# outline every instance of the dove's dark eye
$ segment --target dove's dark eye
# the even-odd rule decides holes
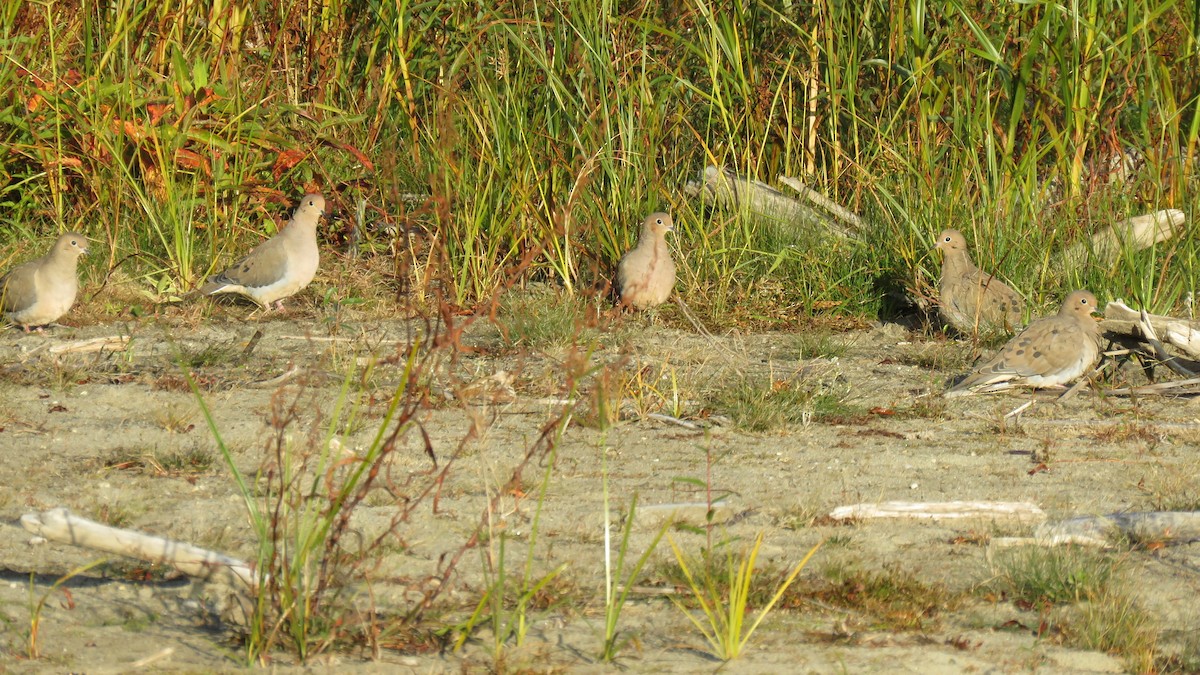
[[[77,242],[76,240],[72,240],[71,243],[72,246],[77,246]]]

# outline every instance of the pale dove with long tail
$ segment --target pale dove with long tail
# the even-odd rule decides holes
[[[87,253],[87,238],[82,234],[71,232],[60,236],[45,256],[18,266],[0,278],[0,310],[5,318],[29,332],[33,328],[50,324],[66,314],[74,304],[78,291],[77,266],[78,258]]]
[[[994,356],[945,392],[946,398],[1019,385],[1037,388],[1059,387],[1084,375],[1094,366],[1100,356],[1101,333],[1098,324],[1090,317],[1097,309],[1097,299],[1087,290],[1077,290],[1067,295],[1058,314],[1034,321],[1012,339]]]
[[[276,236],[261,243],[248,254],[220,274],[211,276],[197,292],[204,295],[224,293],[237,293],[250,298],[263,307],[282,309],[282,300],[295,294],[307,286],[315,276],[319,265],[319,249],[316,237],[316,229],[325,207],[325,200],[320,194],[306,194],[289,221]]]

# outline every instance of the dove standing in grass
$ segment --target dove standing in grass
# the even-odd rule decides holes
[[[220,274],[209,277],[206,283],[197,291],[201,294],[236,293],[249,297],[260,305],[269,309],[273,302],[276,309],[282,309],[282,300],[295,294],[307,286],[314,277],[319,265],[319,252],[316,236],[316,228],[324,212],[325,202],[320,194],[306,194],[291,219],[277,235],[260,244],[244,257]]]
[[[45,256],[18,266],[0,278],[0,310],[6,319],[20,326],[28,333],[32,328],[50,324],[65,314],[73,305],[78,291],[77,268],[78,258],[87,253],[87,238],[78,233],[68,233],[60,236]]]
[[[650,215],[643,221],[637,246],[622,257],[617,270],[617,291],[620,305],[641,309],[653,308],[667,301],[673,289],[676,275],[676,269],[665,239],[666,233],[674,230],[670,214],[658,212]]]
[[[946,397],[966,395],[1002,383],[1040,388],[1058,387],[1079,378],[1090,370],[1100,357],[1100,329],[1090,315],[1097,310],[1097,300],[1093,294],[1085,290],[1077,290],[1067,296],[1058,314],[1033,322],[1012,339],[992,358],[944,393]]]
[[[982,272],[971,259],[963,236],[958,230],[948,229],[939,234],[936,247],[944,253],[939,292],[939,311],[944,321],[963,334],[996,331],[1011,332],[1021,325],[1024,306],[1022,298],[1007,285],[992,275]]]

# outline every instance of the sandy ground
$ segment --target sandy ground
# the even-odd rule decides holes
[[[664,411],[653,394],[627,403],[621,422],[606,432],[574,422],[562,437],[537,532],[536,567],[543,572],[565,563],[557,588],[566,601],[534,613],[528,639],[505,655],[507,669],[596,672],[613,668],[595,662],[603,623],[602,455],[606,459],[614,510],[623,510],[635,492],[644,506],[702,500],[707,456],[712,458],[710,485],[726,499],[719,536],[746,539],[766,533],[761,563],[783,569],[819,541],[826,541],[797,583],[814,584],[831,569],[858,569],[915,578],[955,599],[929,609],[911,630],[882,625],[862,611],[820,603],[772,614],[730,672],[1086,673],[1123,671],[1118,656],[1070,648],[1053,635],[1037,635],[1041,614],[985,592],[997,575],[989,537],[1028,534],[1034,524],[1005,521],[869,521],[840,526],[817,517],[842,504],[883,501],[991,500],[1033,502],[1052,517],[1153,508],[1194,486],[1200,425],[1193,401],[1106,398],[1087,392],[1063,404],[1051,394],[1016,394],[945,401],[936,396],[968,347],[889,325],[832,337],[848,347],[837,357],[804,358],[792,334],[705,337],[638,322],[615,335],[601,335],[594,363],[625,362],[623,373],[645,373],[644,391],[670,392],[672,374],[687,416],[700,416],[704,431],[641,416]],[[45,335],[0,332],[0,507],[5,525],[0,530],[0,672],[124,672],[138,667],[191,671],[237,670],[243,657],[228,628],[213,618],[205,584],[168,574],[138,582],[131,562],[86,571],[52,592],[56,578],[98,558],[94,553],[54,543],[37,543],[15,523],[20,514],[64,505],[81,515],[250,557],[253,550],[245,509],[174,361],[180,353],[191,359],[219,427],[240,468],[252,476],[266,456],[274,378],[292,371],[329,374],[307,395],[326,421],[349,369],[395,352],[415,327],[402,322],[320,323],[272,316],[244,322],[232,310],[200,327],[169,319],[54,329]],[[490,496],[505,491],[509,475],[566,393],[562,369],[568,350],[537,352],[497,349],[497,331],[480,323],[462,340],[477,349],[442,365],[430,388],[434,404],[419,417],[440,457],[447,458],[474,427],[445,485],[436,513],[426,503],[402,529],[403,541],[379,572],[395,578],[428,574],[473,531]],[[1162,652],[1194,655],[1200,626],[1200,550],[1188,545],[1123,552],[1127,589],[1157,621]],[[740,373],[834,393],[856,412],[762,433],[744,433],[702,404],[706,392]],[[622,652],[622,666],[640,672],[704,672],[721,665],[705,654],[703,638],[662,595],[638,592],[626,607],[621,624],[636,640]],[[385,650],[376,661],[358,653],[318,657],[316,668],[401,672],[481,671],[498,668],[486,629],[457,653],[404,654]],[[501,497],[494,527],[508,532],[514,569],[528,545],[542,465],[534,465],[524,476],[523,491]],[[471,552],[441,602],[468,610],[481,594],[480,555]],[[125,334],[134,338],[124,353],[52,355],[48,348],[90,338]],[[192,451],[217,459],[197,476],[128,461]],[[338,436],[345,447],[360,451],[375,433],[384,405],[364,404],[361,422]],[[25,658],[32,602],[42,597],[39,660]],[[664,541],[640,585],[667,589],[661,571],[672,555]],[[395,468],[418,471],[429,462],[413,437]],[[384,496],[363,505],[363,528],[395,512]],[[369,384],[355,391],[388,393],[396,366],[380,366]],[[640,554],[656,533],[651,516],[636,526],[631,549]],[[705,541],[699,534],[675,531],[680,546],[697,552]],[[264,333],[244,363],[236,359],[257,329]],[[465,405],[451,394],[473,380],[478,386]],[[1003,415],[1031,398],[1037,402],[1014,421]],[[380,584],[380,610],[399,596]],[[299,374],[283,386],[294,395]]]

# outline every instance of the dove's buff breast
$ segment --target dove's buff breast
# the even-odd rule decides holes
[[[5,301],[5,317],[14,323],[24,326],[42,326],[52,323],[67,313],[74,304],[78,291],[78,283],[74,273],[68,278],[64,277],[59,283],[59,292],[37,297],[37,301],[20,308],[10,308]],[[32,271],[39,285],[44,285],[48,276],[46,267]]]
[[[626,254],[622,259],[618,269],[618,280],[623,301],[638,309],[645,309],[660,305],[667,301],[673,288],[676,271],[667,246],[665,242],[659,241],[648,247],[638,247]]]

